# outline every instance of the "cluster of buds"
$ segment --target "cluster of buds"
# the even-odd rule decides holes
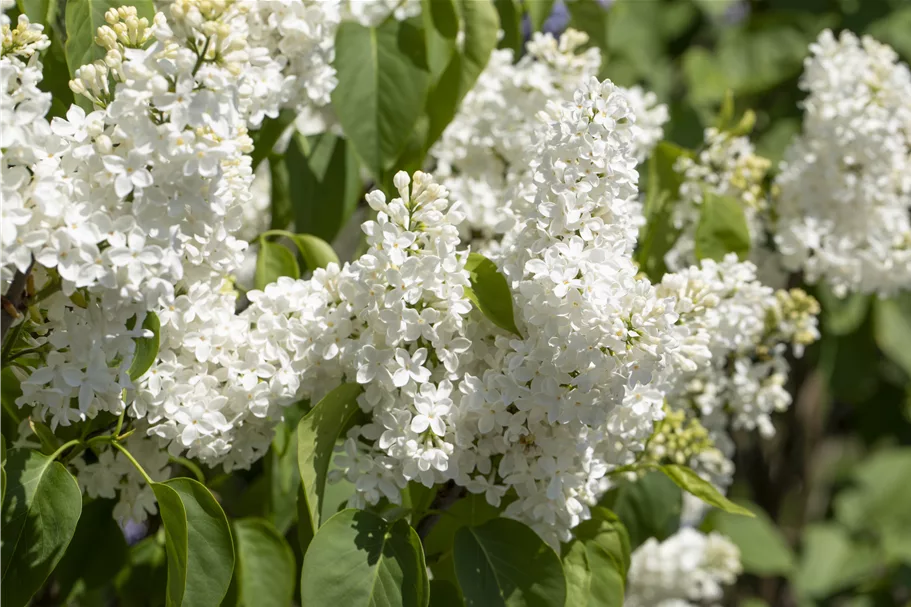
[[[820,336],[817,325],[816,318],[820,312],[820,306],[817,300],[803,290],[795,288],[788,290],[778,290],[775,295],[776,299],[774,306],[768,308],[765,320],[766,332],[770,337],[770,341],[780,341],[783,337],[792,343],[795,351],[798,355],[802,352],[804,347],[816,341]]]
[[[684,410],[673,410],[664,404],[665,417],[657,423],[640,460],[641,463],[657,465],[667,463],[682,465],[688,465],[694,457],[716,448],[707,430],[701,423],[698,418],[688,418]]]
[[[109,51],[116,50],[120,51],[123,47],[138,49],[143,47],[149,40],[152,34],[149,21],[144,17],[140,18],[136,8],[131,6],[122,7],[109,9],[105,14],[105,20],[107,24],[98,28],[95,43]]]
[[[39,24],[32,24],[25,15],[20,15],[17,23],[17,27],[13,29],[6,22],[2,26],[2,47],[0,47],[0,55],[4,56],[14,54],[26,60],[35,53],[46,49],[50,44],[48,37],[43,35],[43,26]]]

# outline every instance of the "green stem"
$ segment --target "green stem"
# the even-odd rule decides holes
[[[73,439],[59,447],[50,457],[53,460],[58,458],[62,453],[68,449],[81,443],[81,439]]]
[[[201,468],[196,464],[187,458],[181,457],[169,456],[169,463],[182,466],[191,472],[201,484],[205,485],[206,481],[205,476]]]
[[[119,416],[116,425],[113,435],[115,437],[119,437],[121,433],[122,428],[126,409],[126,405],[125,405]]]
[[[205,43],[201,53],[199,55],[196,63],[193,68],[192,75],[195,76],[204,61],[211,41],[211,37],[206,37]]]
[[[142,467],[136,460],[129,451],[120,444],[116,442],[112,442],[114,447],[122,452],[136,468],[140,473],[150,487],[154,482],[151,478]]]

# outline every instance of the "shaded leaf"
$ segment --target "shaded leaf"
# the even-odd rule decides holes
[[[370,606],[375,607],[424,607],[429,603],[430,591],[423,552],[418,534],[403,520],[391,524],[375,514],[366,511],[346,509],[332,517],[319,529],[305,555],[301,581],[301,603],[310,607]]]
[[[634,482],[625,482],[605,495],[599,505],[609,508],[619,517],[628,533],[630,542],[630,548],[634,550],[648,538],[653,536],[661,542],[674,533],[679,526],[682,503],[681,491],[676,484],[660,472],[654,471],[648,473]]]
[[[349,141],[331,132],[307,137],[296,133],[292,138],[285,156],[289,180],[289,199],[296,231],[313,235],[331,243],[353,213],[363,193],[359,162]]]
[[[246,518],[233,521],[232,526],[236,558],[232,588],[234,601],[225,603],[242,607],[286,607],[292,604],[295,587],[296,568],[294,554],[286,541],[267,520],[252,518]]]
[[[566,581],[559,557],[531,528],[513,519],[497,518],[476,527],[463,527],[456,531],[453,554],[455,569],[467,606],[551,607],[564,605],[566,598]]]
[[[718,531],[729,538],[740,549],[742,566],[745,572],[761,576],[787,576],[795,567],[795,558],[793,552],[781,532],[770,518],[756,504],[743,504],[754,513],[756,517],[750,518],[717,510],[711,511],[707,516],[706,524],[712,529]]]

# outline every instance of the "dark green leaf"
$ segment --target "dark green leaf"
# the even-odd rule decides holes
[[[294,112],[286,109],[281,111],[278,117],[274,118],[265,118],[259,130],[252,132],[251,137],[254,142],[254,149],[251,154],[252,162],[252,167],[254,171],[260,163],[272,153],[276,143],[287,128],[291,125],[295,118]]]
[[[61,596],[68,597],[78,581],[85,590],[92,590],[105,586],[115,578],[129,557],[129,549],[123,533],[112,513],[117,500],[105,499],[95,499],[85,504],[73,538],[64,556],[55,569],[54,577],[58,585]]]
[[[333,106],[344,131],[357,153],[378,181],[400,155],[424,106],[430,82],[423,32],[412,23],[389,19],[376,28],[367,28],[352,22],[345,22],[339,27],[336,37],[336,59],[334,64],[338,73],[338,85],[332,93]]]
[[[148,312],[145,317],[142,328],[152,332],[152,337],[141,337],[135,339],[136,347],[133,360],[130,366],[128,373],[131,380],[135,381],[142,377],[154,363],[158,355],[160,343],[160,320],[154,312]]]
[[[736,253],[740,259],[745,259],[750,250],[751,240],[743,209],[736,198],[725,196],[718,196],[706,191],[703,197],[700,219],[695,232],[695,256],[700,260],[708,258],[720,261],[727,253]]]
[[[540,31],[545,22],[552,11],[555,0],[522,0],[530,20],[531,28],[532,32]]]
[[[559,556],[532,529],[513,519],[497,518],[476,527],[462,527],[456,532],[453,555],[456,572],[467,606],[488,607],[502,606],[517,607],[551,607],[564,605],[566,598],[566,582]]]
[[[635,549],[649,537],[654,537],[660,541],[664,540],[675,532],[679,525],[682,502],[681,490],[662,473],[655,471],[647,474],[634,482],[625,482],[607,493],[599,505],[608,507],[619,517],[628,533],[631,549]]]
[[[351,144],[345,139],[331,133],[323,133],[307,138],[297,133],[292,139],[285,156],[285,162],[288,170],[290,202],[297,231],[312,234],[328,242],[332,242],[353,213],[363,193],[363,186],[360,176],[360,166]]]
[[[164,607],[166,598],[167,576],[167,559],[165,546],[164,529],[159,529],[158,533],[142,540],[129,549],[129,560],[117,576],[115,583],[118,598],[124,607]]]
[[[300,484],[299,470],[297,460],[297,426],[305,408],[302,402],[285,409],[282,422],[277,426],[271,447],[265,459],[265,475],[268,479],[268,493],[267,508],[268,518],[280,534],[285,534],[297,518],[297,497]]]
[[[794,554],[781,532],[763,511],[754,504],[745,504],[756,516],[752,518],[731,514],[718,510],[713,510],[708,514],[706,522],[711,529],[719,531],[737,545],[740,550],[744,572],[764,577],[771,576],[787,575],[793,570],[795,563]]]
[[[195,607],[218,606],[226,594],[231,581],[234,568],[235,556],[231,532],[225,515],[218,503],[206,487],[194,480],[187,478],[177,478],[161,483],[153,483],[152,488],[156,498],[165,530],[168,567],[167,596],[168,607],[183,605]]]
[[[501,49],[512,49],[515,53],[514,58],[517,60],[523,46],[523,39],[521,23],[522,19],[522,8],[520,4],[520,0],[494,0],[494,4],[499,16],[500,26],[504,34],[497,47]]]
[[[305,555],[301,583],[301,603],[310,607],[424,607],[429,603],[430,591],[423,552],[418,534],[403,520],[391,524],[375,514],[365,511],[346,509],[329,519],[318,531]]]
[[[570,17],[570,27],[586,33],[589,37],[589,41],[595,46],[601,49],[606,58],[608,49],[608,16],[609,12],[606,7],[596,0],[576,0],[566,4]]]
[[[232,525],[236,557],[234,576],[232,586],[236,585],[235,602],[229,603],[241,607],[286,607],[291,605],[295,588],[296,571],[294,554],[286,541],[269,522],[261,519],[248,518],[234,521]]]
[[[466,289],[466,295],[490,321],[499,327],[515,334],[521,336],[514,320],[512,296],[505,278],[499,271],[494,263],[479,253],[470,253],[465,268],[470,274],[471,289]]]
[[[65,47],[67,64],[70,76],[74,77],[76,69],[93,61],[104,58],[105,50],[94,42],[98,27],[106,24],[104,15],[107,10],[123,6],[132,6],[137,9],[140,18],[145,17],[152,23],[155,12],[153,0],[67,0],[65,17],[67,38]]]
[[[50,455],[54,453],[61,444],[60,440],[54,434],[48,426],[44,423],[35,419],[29,418],[29,427],[38,439],[42,446],[42,452],[46,455]]]
[[[260,247],[257,257],[255,280],[255,288],[261,290],[267,285],[275,281],[282,276],[289,276],[295,279],[300,278],[300,270],[295,256],[290,249],[279,242],[272,242],[265,238],[259,240]]]
[[[271,219],[270,228],[282,230],[288,228],[294,217],[290,191],[290,179],[284,156],[274,154],[269,157],[269,165],[271,193]]]
[[[16,449],[11,451],[4,469],[8,476],[8,488],[3,504],[2,530],[3,540],[0,550],[2,557],[2,581],[0,585],[1,602],[6,607],[22,607],[41,586],[63,556],[74,534],[82,509],[82,494],[75,480],[62,464],[39,452],[26,449]]]
[[[460,48],[451,54],[451,59],[429,95],[426,109],[430,120],[426,137],[425,150],[435,142],[454,117],[460,102],[472,87],[487,64],[492,51],[496,48],[499,20],[494,6],[489,2],[479,2],[475,0],[457,0],[464,25],[464,39]]]
[[[482,494],[468,494],[453,505],[438,521],[424,540],[426,555],[434,555],[449,551],[452,547],[456,531],[465,526],[479,526],[499,516],[500,509],[490,505]]]
[[[447,580],[434,579],[430,581],[430,600],[429,607],[465,607],[465,602],[457,585]]]
[[[699,498],[706,503],[729,513],[752,517],[756,517],[751,511],[731,501],[717,490],[711,483],[702,478],[694,471],[687,467],[674,464],[670,464],[659,467],[663,472],[683,490]]]
[[[298,427],[298,462],[303,490],[302,496],[308,516],[303,518],[299,515],[298,525],[302,528],[310,527],[311,535],[320,527],[320,512],[323,504],[326,478],[336,441],[358,420],[362,413],[356,399],[362,390],[361,386],[354,384],[343,384],[325,396],[307,415],[302,418]],[[302,515],[304,509],[300,503]]]
[[[873,296],[857,293],[851,293],[842,298],[837,297],[826,284],[820,283],[817,287],[815,293],[819,300],[822,311],[822,325],[827,334],[840,336],[852,333],[862,325],[867,317]]]

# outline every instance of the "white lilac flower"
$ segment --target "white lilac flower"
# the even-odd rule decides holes
[[[788,150],[776,183],[780,191],[776,208],[779,217],[774,240],[785,264],[791,271],[802,271],[807,281],[826,280],[840,296],[850,291],[887,294],[911,287],[911,103],[911,71],[891,48],[868,37],[859,38],[847,31],[837,37],[826,29],[811,46],[800,84],[805,91],[803,131]]]
[[[420,15],[422,9],[421,0],[341,0],[341,15],[344,20],[355,21],[366,27],[374,27],[379,25],[390,16],[399,21],[403,21],[411,17]]]
[[[515,64],[513,50],[494,50],[485,69],[472,89],[461,103],[459,111],[429,155],[438,163],[435,172],[452,194],[453,198],[465,203],[466,221],[462,228],[463,237],[474,237],[482,244],[507,230],[511,224],[511,216],[503,204],[513,196],[511,190],[523,176],[529,165],[524,155],[534,141],[539,124],[535,117],[551,101],[568,101],[579,86],[598,73],[601,63],[600,51],[594,47],[581,51],[588,37],[583,33],[570,29],[557,38],[550,34],[535,33],[526,46],[526,52]],[[638,126],[632,130],[634,154],[641,161],[662,136],[661,126],[668,118],[666,106],[658,104],[654,95],[635,87],[628,91],[630,104],[637,115]]]
[[[627,581],[625,607],[692,607],[705,604],[719,604],[724,594],[724,587],[733,584],[742,570],[739,549],[725,537],[715,532],[705,534],[690,528],[684,528],[662,542],[650,537],[633,552]]]

